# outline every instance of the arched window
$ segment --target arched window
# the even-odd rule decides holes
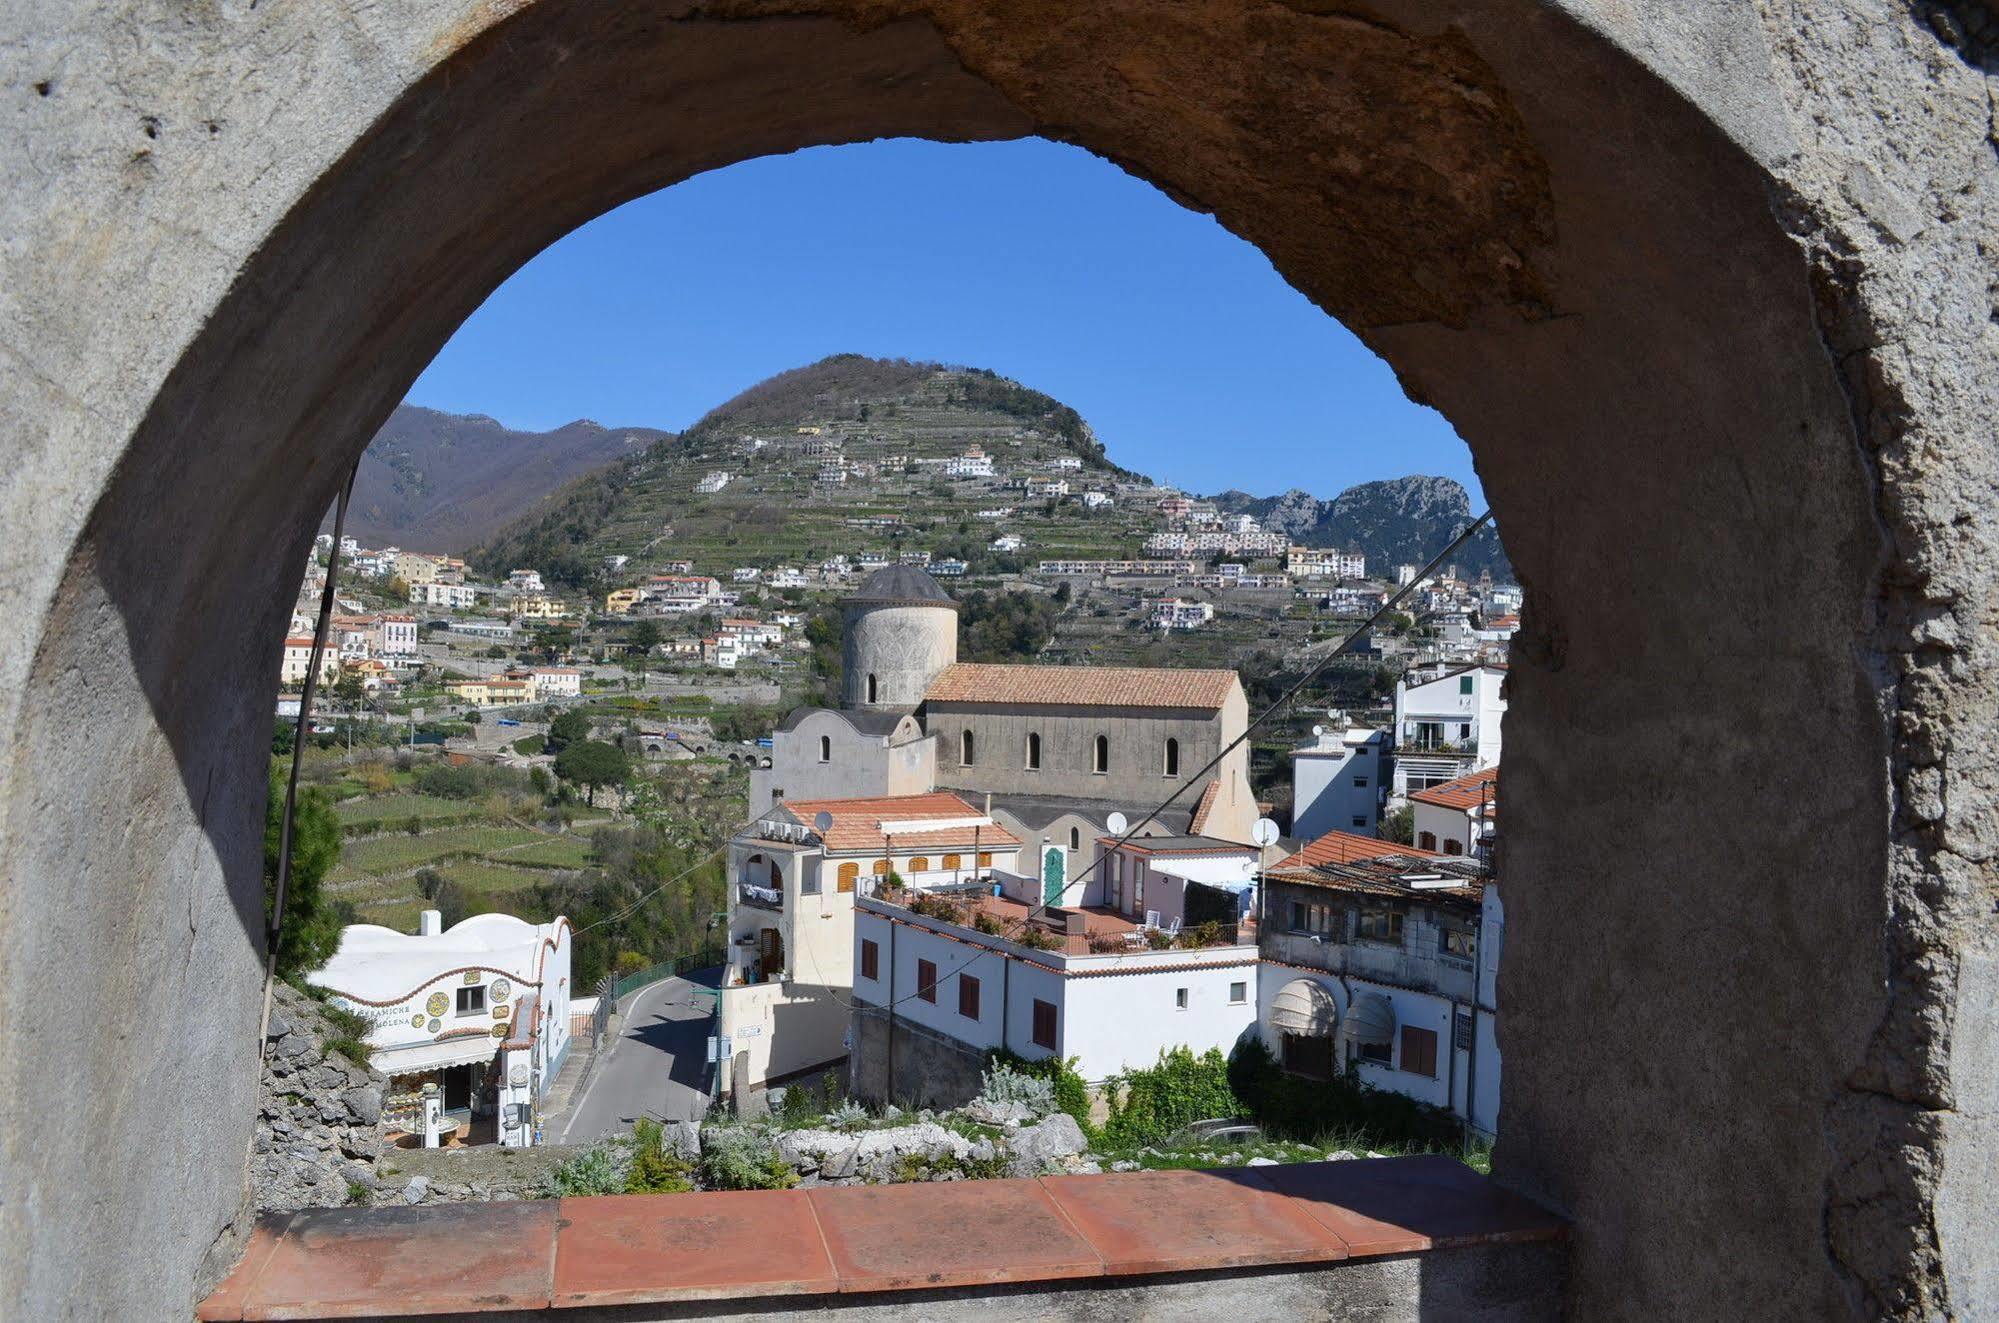
[[[1180,770],[1180,751],[1177,739],[1170,738],[1165,741],[1164,749],[1163,770],[1165,775],[1169,777],[1178,777]]]
[[[961,856],[957,854],[947,854],[942,857],[941,868],[946,871],[955,871],[961,867]]]
[[[974,732],[970,729],[964,729],[961,734],[961,765],[966,766],[974,765],[975,757],[975,747]]]
[[[910,859],[908,869],[910,873],[926,872],[930,870],[930,864],[928,858],[923,856],[917,856]]]
[[[1027,736],[1025,767],[1030,770],[1038,770],[1041,766],[1041,743],[1040,734],[1031,731]]]
[[[886,877],[891,871],[891,865],[889,859],[884,858],[875,860],[872,871],[876,877]]]
[[[1103,774],[1108,772],[1109,753],[1108,738],[1103,735],[1097,735],[1093,743],[1093,756],[1092,769],[1094,773]]]
[[[1431,851],[1436,850],[1436,838],[1433,832],[1423,832],[1418,834],[1417,844],[1420,849]]]
[[[1080,848],[1081,841],[1079,828],[1071,827],[1069,834],[1069,850],[1074,851]]]
[[[866,682],[866,701],[870,704],[878,703],[878,682],[875,673],[869,673]]]
[[[819,740],[819,762],[826,763],[831,762],[831,740],[829,735],[820,735]]]
[[[992,863],[993,857],[991,852],[978,852],[977,863],[979,867],[990,867]]]

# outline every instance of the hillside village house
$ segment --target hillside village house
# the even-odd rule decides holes
[[[418,652],[417,624],[413,616],[386,612],[378,617],[378,655],[384,658],[415,658]]]
[[[281,659],[280,685],[284,687],[301,687],[312,667],[311,656],[314,640],[311,636],[294,635],[286,638],[283,643]],[[319,684],[330,685],[337,679],[341,659],[337,649],[330,646],[320,655]]]
[[[1496,829],[1498,768],[1494,767],[1411,793],[1409,800],[1412,810],[1416,846],[1450,856],[1471,855],[1484,858]]]
[[[1152,628],[1168,632],[1175,629],[1192,630],[1213,620],[1215,607],[1209,602],[1176,598],[1157,599],[1146,604],[1150,609],[1149,622]]]
[[[1495,978],[1505,923],[1498,888],[1479,863],[1336,831],[1316,840],[1267,871],[1260,942],[1259,1033],[1287,1072],[1322,1080],[1351,1065],[1366,1082],[1451,1111],[1485,1135],[1495,1134],[1501,1074],[1496,1032]]]
[[[573,614],[567,604],[559,599],[538,592],[516,597],[509,606],[514,618],[532,620],[551,620],[567,618]]]
[[[436,1084],[440,1092],[448,1142],[494,1142],[510,1148],[536,1144],[539,1110],[569,1051],[573,935],[566,917],[538,926],[504,914],[478,914],[444,931],[438,911],[424,911],[415,936],[372,924],[346,927],[332,960],[307,978],[330,994],[332,1003],[369,1019],[373,1065],[391,1081],[383,1110],[385,1123],[423,1139],[423,1087]]]
[[[607,613],[620,615],[628,614],[644,600],[645,594],[643,590],[638,588],[624,588],[611,591],[606,595],[605,608]]]
[[[416,605],[456,610],[468,610],[476,604],[477,592],[473,586],[436,580],[409,583],[408,589],[409,600]]]
[[[1100,884],[1088,882],[1087,902],[1041,908],[1038,877],[995,869],[1000,895],[989,886],[968,887],[920,903],[907,891],[862,895],[855,907],[849,1088],[857,1096],[909,1106],[957,1106],[977,1094],[986,1051],[1003,1048],[1028,1059],[1071,1058],[1085,1081],[1098,1085],[1121,1071],[1153,1065],[1162,1050],[1182,1046],[1228,1052],[1255,1023],[1256,950],[1225,933],[1205,947],[1184,935],[1176,946],[1155,950],[1138,924],[1099,905]]]
[[[1501,752],[1501,726],[1506,707],[1503,686],[1507,668],[1491,662],[1453,665],[1440,664],[1412,670],[1397,683],[1394,703],[1395,737],[1394,798],[1406,799],[1412,792],[1498,765]]]
[[[1292,545],[1286,549],[1285,571],[1299,578],[1313,578],[1361,579],[1366,577],[1365,555],[1357,551],[1341,551]]]
[[[1336,732],[1315,727],[1312,740],[1292,750],[1293,776],[1293,836],[1310,841],[1335,830],[1369,836],[1376,834],[1389,793],[1393,771],[1393,743],[1386,731],[1357,728]]]
[[[508,587],[518,593],[542,593],[546,588],[540,573],[532,569],[514,569],[508,576]]]
[[[511,679],[495,676],[452,681],[445,686],[448,693],[462,702],[476,706],[511,706],[534,702],[537,696],[535,683],[528,679]]]
[[[564,667],[535,667],[526,669],[518,678],[510,670],[508,677],[528,680],[533,686],[533,701],[542,701],[552,698],[572,698],[581,696],[582,673],[578,668]]]
[[[1144,930],[1159,929],[1173,936],[1211,923],[1233,935],[1238,928],[1253,932],[1259,853],[1254,847],[1197,834],[1146,836],[1123,840],[1107,835],[1098,842],[1104,854],[1102,865],[1087,879],[1081,897],[1074,886],[1062,893],[1063,904],[1074,898],[1136,922]]]
[[[1015,864],[1021,840],[955,794],[935,792],[904,796],[783,801],[774,805],[729,844],[728,962],[723,975],[718,1032],[731,1053],[726,1088],[750,1091],[801,1071],[825,1066],[846,1056],[847,1011],[853,983],[853,910],[858,891],[893,873],[916,890],[962,884]]]

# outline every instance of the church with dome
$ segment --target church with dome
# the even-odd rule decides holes
[[[977,804],[1018,839],[1067,850],[1070,877],[1093,864],[1112,812],[1137,823],[1169,796],[1179,795],[1142,833],[1247,843],[1258,812],[1250,787],[1247,743],[1210,762],[1248,726],[1248,701],[1234,670],[986,664],[958,661],[958,605],[928,572],[899,564],[876,571],[844,603],[840,707],[804,707],[787,715],[774,734],[770,765],[753,772],[750,811],[759,818],[780,801],[914,795],[948,789]]]

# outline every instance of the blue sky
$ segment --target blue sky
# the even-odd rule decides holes
[[[411,402],[540,431],[583,416],[608,424],[678,428],[764,376],[840,351],[991,367],[1075,406],[1122,464],[1200,492],[1236,487],[1264,494],[1296,486],[1327,497],[1357,482],[1412,473],[1450,475],[1479,495],[1468,451],[1441,415],[1406,401],[1387,366],[1286,284],[1257,250],[1112,165],[1075,148],[1039,140],[988,145],[895,140],[755,160],[697,177],[608,213],[558,241],[510,278],[462,327],[410,391]]]

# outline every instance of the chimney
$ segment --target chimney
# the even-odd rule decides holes
[[[991,792],[986,792],[984,796],[984,807],[983,811],[985,816],[990,817],[991,813]]]
[[[419,917],[419,936],[437,936],[441,934],[441,911],[433,909],[422,910]]]

